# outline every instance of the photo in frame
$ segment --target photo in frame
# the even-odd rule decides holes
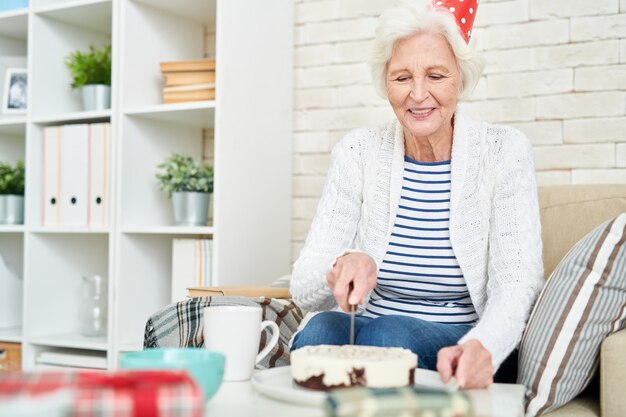
[[[28,85],[27,78],[27,70],[20,68],[8,68],[5,73],[4,87],[2,101],[2,113],[9,114],[24,114],[27,110],[27,89]]]

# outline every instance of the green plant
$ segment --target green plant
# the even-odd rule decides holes
[[[159,184],[160,189],[166,192],[170,199],[173,192],[213,192],[213,167],[204,163],[199,163],[189,156],[178,154],[173,154],[162,163],[156,166],[164,171],[156,174]]]
[[[73,79],[71,86],[74,88],[79,88],[85,85],[94,84],[98,84],[111,85],[111,45],[107,45],[101,50],[90,44],[89,52],[85,53],[77,50],[66,57],[65,63],[72,75]]]
[[[25,173],[23,161],[19,160],[14,167],[10,162],[0,162],[0,195],[24,195]]]

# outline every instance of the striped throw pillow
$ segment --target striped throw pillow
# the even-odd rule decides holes
[[[520,346],[519,359],[518,382],[526,386],[527,416],[535,416],[559,408],[579,394],[588,384],[597,368],[601,343],[610,334],[626,326],[626,213],[622,213],[612,220],[605,222],[580,240],[567,254],[559,264],[544,287],[533,310]]]

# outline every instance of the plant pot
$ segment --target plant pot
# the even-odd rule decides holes
[[[110,105],[111,91],[110,86],[101,84],[84,85],[81,89],[83,104],[83,109],[86,111],[103,110],[110,109]]]
[[[24,220],[24,196],[20,195],[2,195],[0,198],[0,224],[23,224]]]
[[[193,192],[172,192],[172,198],[174,213],[174,221],[177,226],[205,226],[207,222],[209,204],[211,193]]]

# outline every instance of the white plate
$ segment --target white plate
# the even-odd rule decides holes
[[[255,390],[275,400],[302,405],[318,406],[323,404],[327,396],[324,392],[307,389],[299,386],[292,381],[290,366],[264,370],[257,372],[252,376],[251,383]],[[415,386],[431,388],[432,389],[456,390],[456,382],[453,380],[446,385],[442,382],[437,372],[418,368],[415,372]]]
[[[286,366],[259,371],[253,374],[251,382],[255,390],[275,400],[302,405],[318,406],[323,404],[327,396],[324,392],[307,389],[299,386],[292,381],[290,366]]]

